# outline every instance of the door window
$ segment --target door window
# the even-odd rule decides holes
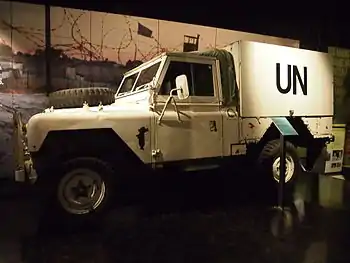
[[[170,63],[159,92],[160,95],[169,95],[171,90],[176,88],[175,80],[177,76],[184,74],[187,76],[189,91],[189,96],[214,96],[214,86],[212,69],[212,65],[206,64],[185,62],[171,61]],[[176,91],[172,93],[176,96]]]

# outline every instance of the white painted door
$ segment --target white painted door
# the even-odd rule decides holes
[[[180,60],[184,58],[171,57],[167,62],[166,66],[167,70],[165,75],[160,78],[164,78],[159,92],[158,101],[165,101],[171,89],[175,88],[175,78],[184,73],[187,77],[190,90],[190,95],[188,99],[181,101],[176,99],[182,122],[178,122],[176,113],[172,105],[169,105],[160,125],[155,124],[155,134],[156,147],[161,153],[161,161],[175,161],[206,158],[222,156],[222,117],[220,113],[217,86],[214,77],[215,60],[211,58],[200,59],[186,58],[186,63]],[[158,114],[157,119],[163,106],[161,103],[160,109],[158,105]]]

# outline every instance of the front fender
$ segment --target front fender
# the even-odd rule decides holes
[[[121,113],[107,112],[91,112],[87,113],[67,111],[65,111],[35,114],[28,122],[27,127],[27,134],[28,148],[29,152],[36,152],[40,150],[49,132],[54,131],[80,130],[95,129],[112,129],[128,146],[144,163],[151,162],[151,123],[152,115],[148,112],[125,112]],[[90,139],[93,141],[94,137]]]

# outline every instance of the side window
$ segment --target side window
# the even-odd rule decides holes
[[[214,84],[213,79],[212,66],[207,64],[203,64],[195,63],[196,64],[192,64],[192,69],[194,85],[194,96],[214,96]]]
[[[175,80],[177,76],[184,74],[187,76],[190,93],[191,96],[192,87],[191,72],[191,64],[189,63],[183,62],[171,61],[168,68],[166,73],[161,87],[159,93],[161,95],[169,95],[171,90],[176,88],[176,84]],[[175,95],[178,93],[176,91],[172,93]]]
[[[187,76],[188,83],[189,87],[189,96],[214,96],[214,88],[213,81],[212,66],[207,64],[192,63],[172,61],[170,63],[159,92],[160,95],[169,95],[171,90],[176,88],[176,84],[175,80],[177,76],[184,74]],[[176,91],[172,94],[176,95]]]

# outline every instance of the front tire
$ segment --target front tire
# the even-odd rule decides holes
[[[59,211],[66,215],[78,218],[85,218],[89,216],[102,214],[109,208],[114,186],[114,172],[108,163],[96,158],[86,157],[88,158],[76,158],[63,163],[58,171],[54,187],[54,197],[56,205]]]
[[[280,144],[280,140],[276,139],[278,140],[273,140],[268,142],[263,148],[259,156],[258,161],[262,167],[264,171],[271,179],[277,183],[279,182],[280,152],[281,145]],[[285,182],[289,184],[295,181],[296,177],[300,174],[300,168],[299,159],[296,148],[293,144],[287,141],[286,144],[286,169]]]

